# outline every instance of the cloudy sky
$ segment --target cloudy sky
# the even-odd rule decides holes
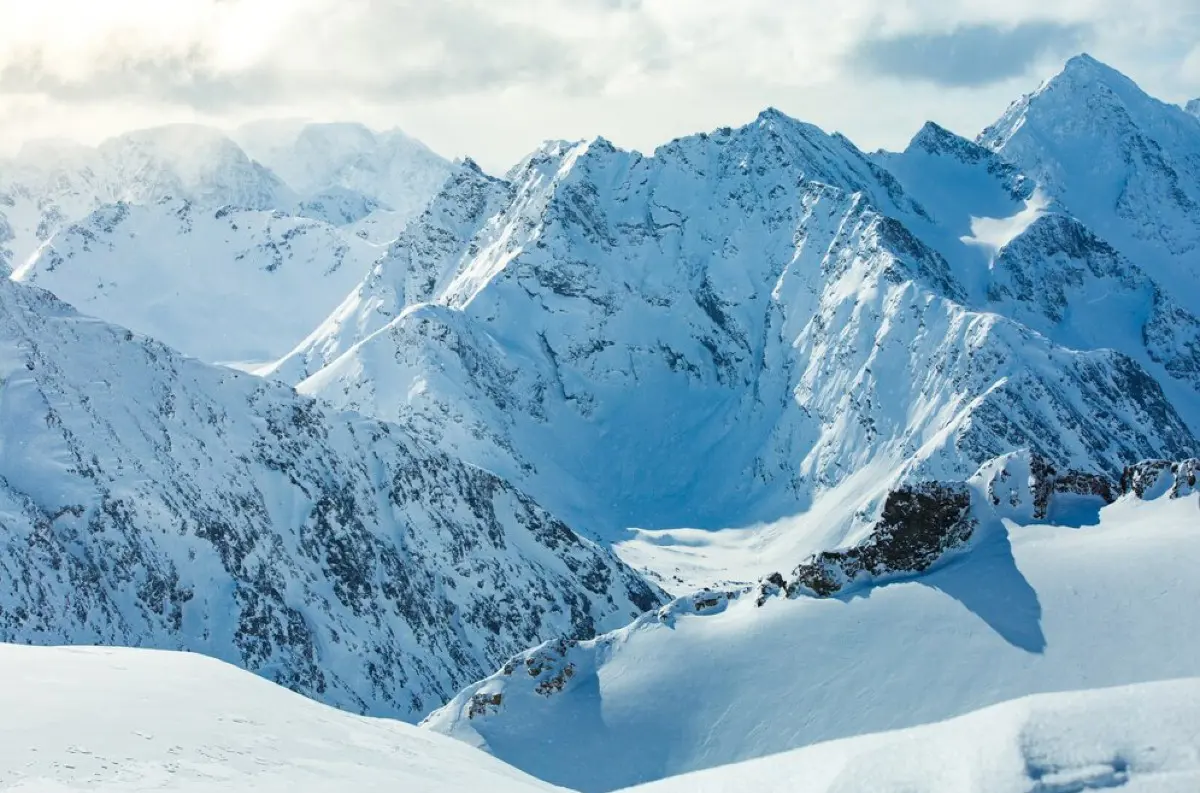
[[[646,149],[677,135],[746,122],[767,105],[847,135],[865,148],[901,146],[926,118],[971,135],[1001,112],[1010,100],[1053,73],[1068,55],[1085,50],[1124,71],[1162,99],[1178,102],[1200,94],[1200,3],[1191,0],[725,0],[0,0],[0,148],[12,148],[30,137],[59,136],[93,141],[124,129],[172,121],[200,121],[229,125],[264,116],[362,121],[377,127],[399,126],[449,156],[468,154],[500,170],[545,138],[606,136],[622,145]]]

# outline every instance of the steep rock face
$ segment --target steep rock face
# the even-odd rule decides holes
[[[521,648],[558,636],[584,637],[617,627],[659,602],[660,595],[631,571],[502,480],[433,450],[390,425],[325,411],[284,386],[197,362],[122,329],[80,316],[47,293],[5,279],[0,288],[0,641],[46,644],[116,644],[196,651],[230,661],[316,699],[351,710],[414,720]]]
[[[1200,289],[1195,278],[1196,253],[1200,246],[1200,120],[1178,107],[1150,98],[1125,76],[1083,54],[1069,61],[1063,72],[1033,93],[1013,104],[1000,120],[981,134],[978,141],[1020,167],[1069,210],[1143,267],[1161,287],[1171,290],[1187,310],[1200,314]]]
[[[1174,499],[1188,496],[1197,491],[1197,479],[1200,475],[1200,459],[1189,459],[1181,461],[1154,460],[1144,461],[1127,468],[1121,478],[1119,487],[1122,494],[1133,494],[1140,499],[1153,499],[1165,494]]]
[[[443,196],[427,214],[440,221],[413,255],[371,278],[400,285],[371,305],[402,313],[371,333],[380,316],[364,311],[330,323],[351,332],[311,346],[294,371],[309,372],[321,349],[348,350],[301,384],[300,390],[369,414],[399,420],[467,458],[523,483],[565,516],[595,516],[611,530],[632,526],[730,526],[794,514],[867,468],[879,472],[860,502],[867,528],[895,481],[964,480],[985,460],[1026,445],[1065,466],[1119,473],[1126,463],[1148,456],[1187,456],[1197,442],[1157,383],[1134,359],[1110,350],[1070,351],[1006,317],[969,309],[972,293],[946,258],[893,217],[934,217],[880,166],[844,141],[769,111],[747,127],[675,141],[646,158],[605,143],[546,145],[513,171],[508,185],[474,177],[460,197]]]
[[[965,485],[930,482],[903,487],[888,494],[880,517],[866,542],[844,550],[823,552],[793,571],[791,579],[782,585],[790,597],[802,591],[821,597],[828,597],[862,581],[878,581],[897,576],[922,573],[953,551],[967,544],[975,532],[977,521],[971,514],[971,492]],[[767,584],[778,586],[781,579],[773,575]]]
[[[55,234],[28,262],[13,273],[13,279],[45,288],[89,313],[159,339],[177,349],[210,362],[270,361],[288,351],[337,305],[338,298],[360,281],[382,249],[341,233],[327,224],[268,211],[223,207],[214,209],[186,200],[165,199],[149,205],[122,203],[107,205]]]

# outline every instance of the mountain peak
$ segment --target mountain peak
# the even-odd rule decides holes
[[[1068,84],[1076,89],[1098,86],[1103,86],[1116,93],[1125,99],[1131,96],[1144,96],[1142,89],[1127,75],[1085,53],[1069,58],[1060,73],[1046,83],[1043,91]]]
[[[1185,106],[1185,111],[1199,118],[1200,118],[1200,97],[1189,101]]]
[[[910,141],[908,149],[923,149],[927,151],[939,151],[950,145],[954,145],[961,141],[965,141],[961,137],[932,121],[927,121]]]
[[[759,113],[756,120],[761,123],[783,121],[792,121],[795,120],[774,106],[769,106]]]

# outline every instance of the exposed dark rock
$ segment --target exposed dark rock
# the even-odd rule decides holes
[[[977,523],[971,515],[971,495],[965,484],[932,482],[903,487],[889,494],[880,517],[867,541],[860,545],[843,550],[822,552],[798,567],[783,587],[789,598],[801,593],[810,593],[820,597],[829,597],[857,582],[925,572],[950,551],[966,544],[973,536]],[[771,588],[778,589],[784,580],[778,573],[766,578],[760,589],[760,604]]]
[[[1036,453],[1030,453],[1030,486],[1033,493],[1034,519],[1043,519],[1048,515],[1051,498],[1056,494],[1070,494],[1100,497],[1107,503],[1112,503],[1116,499],[1115,484],[1105,475],[1073,470],[1068,470],[1060,474],[1052,463],[1044,457]]]
[[[1163,460],[1147,460],[1127,467],[1122,475],[1119,487],[1121,495],[1133,494],[1140,498],[1144,498],[1163,487],[1170,498],[1178,498],[1195,492],[1198,478],[1200,478],[1200,459],[1191,458],[1178,462]],[[1164,478],[1170,478],[1170,485],[1164,484]]]

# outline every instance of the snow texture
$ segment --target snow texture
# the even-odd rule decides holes
[[[739,793],[746,790],[774,789],[783,784],[796,793],[962,793],[1082,793],[1115,789],[1132,793],[1185,793],[1200,788],[1200,679],[1192,678],[1097,690],[1029,696],[940,723],[893,732],[855,737],[671,779],[633,789],[640,793]]]
[[[294,793],[384,792],[443,793],[476,790],[492,793],[531,793],[556,790],[462,744],[398,722],[357,717],[308,700],[223,663],[194,654],[111,648],[44,648],[0,644],[0,788],[11,793],[53,793],[165,791],[171,793]]]

